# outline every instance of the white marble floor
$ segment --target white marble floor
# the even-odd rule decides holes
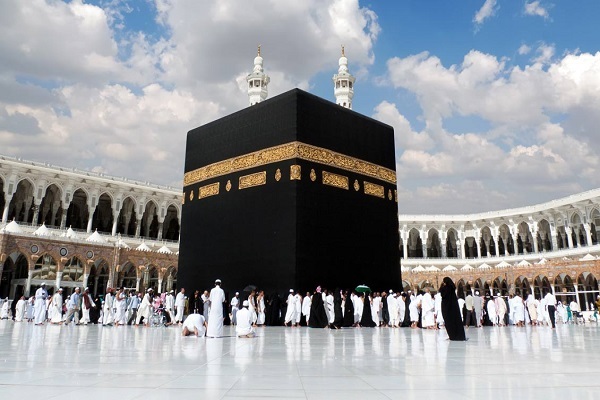
[[[545,327],[468,329],[469,342],[448,342],[444,332],[403,329],[347,329],[335,331],[303,328],[262,328],[255,339],[239,339],[231,336],[218,339],[181,337],[179,328],[152,328],[81,326],[35,326],[31,324],[0,320],[0,399],[41,397],[79,400],[134,399],[228,399],[275,398],[368,400],[373,399],[595,399],[600,398],[600,327],[595,324],[584,326],[560,326],[555,331]],[[232,335],[233,331],[226,327],[226,335]]]

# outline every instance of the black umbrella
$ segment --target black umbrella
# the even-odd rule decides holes
[[[256,290],[257,287],[254,285],[250,285],[246,286],[243,290],[245,292],[250,292],[254,290]]]

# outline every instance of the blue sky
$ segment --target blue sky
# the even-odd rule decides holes
[[[271,76],[270,97],[296,86],[333,101],[331,76],[336,72],[341,44],[345,44],[351,72],[357,76],[354,110],[392,125],[395,129],[400,214],[469,213],[536,204],[600,186],[600,137],[596,130],[600,122],[600,30],[597,23],[600,2],[593,0],[569,1],[521,0],[403,1],[311,0],[292,2],[277,0],[177,0],[72,0],[5,0],[0,15],[0,154],[15,156],[175,186],[181,185],[186,131],[247,106],[244,76],[251,70],[257,44],[262,44],[266,72]]]

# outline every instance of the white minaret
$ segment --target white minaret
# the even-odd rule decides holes
[[[251,106],[264,101],[268,95],[268,91],[267,87],[270,80],[269,76],[264,73],[263,66],[263,59],[261,56],[261,48],[259,44],[257,55],[254,60],[254,65],[253,72],[247,76],[249,104]]]
[[[349,109],[352,109],[352,103],[354,92],[354,87],[355,77],[350,74],[348,68],[348,61],[345,55],[344,45],[342,48],[341,56],[339,60],[339,66],[338,73],[333,76],[334,88],[334,93],[336,100],[336,104]]]

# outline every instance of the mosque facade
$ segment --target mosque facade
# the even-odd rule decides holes
[[[90,287],[93,294],[103,294],[107,287],[123,286],[142,290],[150,286],[163,291],[176,287],[182,195],[181,189],[166,187],[84,171],[0,156],[0,209],[2,216],[0,227],[0,296],[13,298],[20,293],[29,294],[44,281],[50,288]],[[589,309],[591,301],[600,293],[597,278],[600,274],[600,188],[544,203],[520,208],[466,215],[399,215],[399,225],[402,280],[404,289],[437,288],[444,276],[449,276],[456,282],[460,292],[479,290],[483,294],[535,293],[538,297],[546,290],[554,292],[559,300],[576,299],[583,310]],[[355,79],[350,73],[343,47],[338,72],[332,77],[336,104],[352,109]],[[247,76],[249,106],[267,99],[269,79],[265,72],[259,46],[252,73]]]

